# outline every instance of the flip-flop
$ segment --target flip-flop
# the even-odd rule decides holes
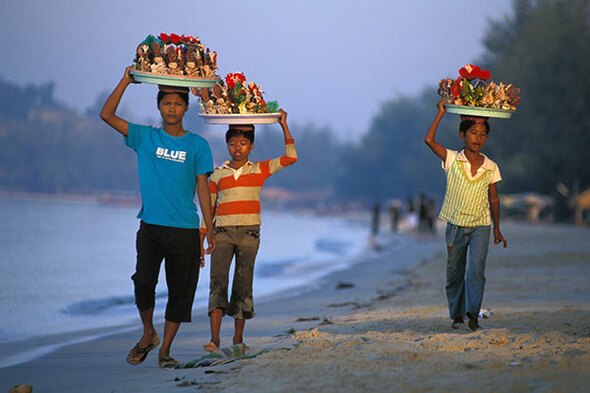
[[[142,363],[146,358],[149,352],[155,348],[160,345],[160,341],[157,336],[148,346],[143,348],[139,346],[139,342],[130,350],[127,356],[127,362],[132,365],[138,365]]]
[[[169,355],[159,356],[158,363],[160,368],[174,368],[180,365],[180,362],[173,358]]]
[[[203,345],[203,347],[206,351],[210,352],[214,352],[219,350],[219,347],[213,342],[211,341]]]

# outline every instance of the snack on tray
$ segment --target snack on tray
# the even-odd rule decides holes
[[[138,45],[134,62],[134,69],[138,71],[147,72],[160,75],[179,76],[185,76],[196,78],[216,78],[217,62],[217,55],[216,50],[212,52],[201,43],[198,37],[173,34],[162,33],[157,37],[150,34]]]
[[[253,114],[274,113],[278,111],[279,107],[277,101],[266,102],[263,97],[263,92],[261,86],[253,82],[247,83],[245,75],[240,72],[226,74],[225,83],[222,79],[211,89],[207,88],[193,89],[193,93],[199,97],[199,104],[201,108],[201,112],[205,114]]]
[[[471,64],[467,64],[459,70],[459,77],[455,80],[447,78],[440,81],[439,86],[438,93],[446,100],[448,104],[473,107],[497,109],[514,111],[520,102],[520,89],[510,84],[501,83],[497,84],[492,81],[488,81],[491,75],[489,70],[483,70],[476,66]]]

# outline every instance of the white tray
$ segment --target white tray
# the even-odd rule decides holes
[[[209,114],[201,113],[199,114],[208,124],[270,124],[277,123],[281,117],[281,113],[278,112],[274,113],[238,114]]]

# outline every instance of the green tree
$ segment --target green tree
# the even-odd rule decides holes
[[[31,86],[22,87],[1,81],[0,100],[5,105],[0,107],[0,144],[4,147],[0,155],[0,187],[5,190],[56,193],[86,193],[101,190],[134,190],[138,188],[134,154],[123,145],[121,137],[111,130],[96,117],[81,116],[53,100],[53,84],[46,84],[39,87]]]
[[[444,178],[438,160],[423,143],[424,136],[434,117],[438,97],[434,89],[428,89],[417,97],[403,97],[383,103],[381,109],[373,119],[370,129],[363,137],[358,145],[350,148],[344,154],[342,163],[344,175],[337,179],[337,188],[340,195],[347,198],[360,199],[367,202],[380,201],[392,198],[407,198],[421,192],[433,194],[440,194],[444,192]],[[455,132],[454,118],[447,116],[439,128],[439,139],[458,149],[460,142]]]
[[[552,195],[558,182],[570,185],[577,181],[584,187],[590,186],[590,175],[586,155],[590,148],[590,112],[587,107],[590,102],[590,4],[587,0],[516,0],[514,4],[514,15],[503,20],[491,23],[484,41],[486,52],[482,60],[491,68],[494,81],[510,81],[521,88],[522,101],[511,121],[499,121],[494,126],[496,136],[489,141],[490,150],[499,162],[505,174],[505,191],[535,191]]]
[[[295,139],[298,156],[298,162],[283,173],[272,177],[268,181],[268,185],[284,188],[305,193],[314,193],[325,196],[331,196],[334,191],[334,179],[341,175],[342,171],[340,164],[347,145],[337,139],[329,128],[318,128],[311,124],[304,125],[292,124],[290,128]],[[258,160],[263,160],[280,156],[284,153],[283,135],[278,126],[274,125],[270,127],[261,127],[257,132],[252,158]]]

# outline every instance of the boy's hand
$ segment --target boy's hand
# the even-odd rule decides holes
[[[214,252],[216,247],[216,241],[214,233],[212,227],[210,230],[208,227],[206,235],[208,246],[204,253],[208,255]]]
[[[498,245],[501,241],[503,244],[503,248],[506,248],[507,246],[507,241],[503,236],[499,229],[494,228],[493,235],[494,233],[494,244]]]
[[[444,104],[445,104],[445,99],[443,98],[441,98],[437,104],[438,112],[444,114],[446,111]]]
[[[283,127],[285,127],[287,124],[287,112],[282,109],[279,109],[279,113],[281,114],[281,118],[279,120],[279,124]]]
[[[133,66],[128,66],[127,68],[126,66],[125,72],[123,78],[124,81],[130,84],[132,83],[134,84],[138,84],[142,82],[137,82],[133,77],[130,72],[133,68]]]
[[[202,269],[205,265],[205,259],[204,261],[205,253],[204,242],[205,238],[205,234],[200,233],[199,235],[200,241],[200,266]]]

